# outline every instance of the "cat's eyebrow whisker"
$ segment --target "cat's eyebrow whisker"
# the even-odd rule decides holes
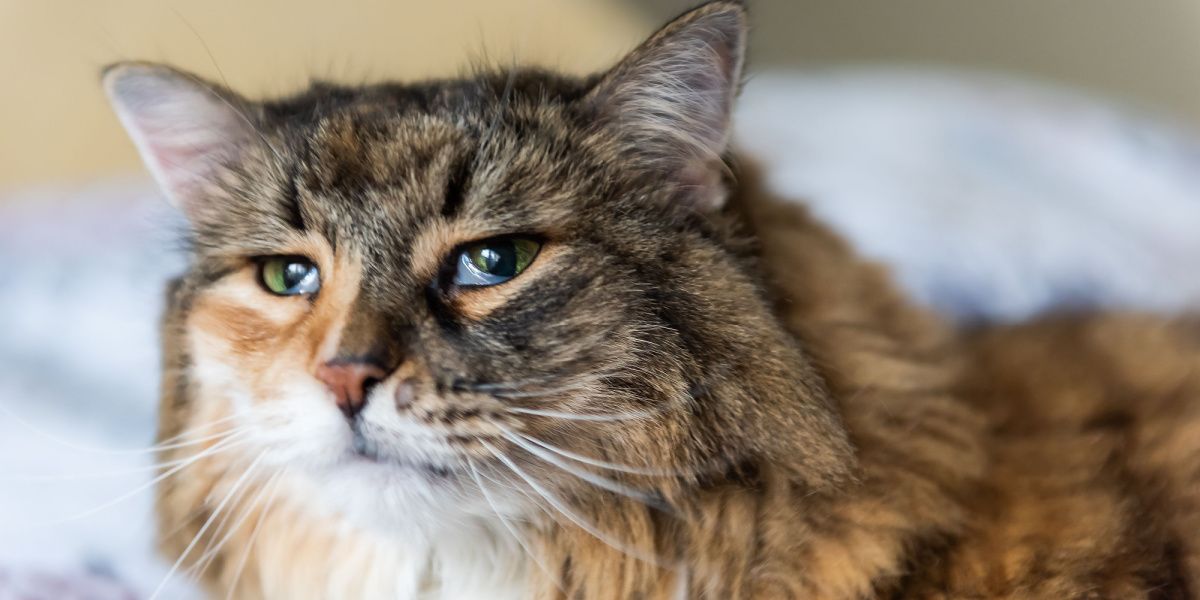
[[[665,512],[674,512],[661,499],[653,495],[588,471],[575,468],[558,457],[516,436],[505,433],[504,437],[522,449],[549,464],[563,471],[588,483],[617,494],[624,496]]]
[[[516,68],[510,68],[505,83],[501,98],[486,129],[480,139],[471,167],[471,172],[477,172],[484,158],[484,149],[490,145],[508,106],[515,84],[517,73]]]
[[[491,493],[485,485],[473,461],[468,458],[467,462],[471,476],[493,513],[500,521],[505,530],[510,534],[526,554],[560,591],[566,595],[566,591],[562,587],[560,580],[528,545],[524,538],[512,523],[503,514],[494,500]]]
[[[212,513],[182,552],[153,593],[149,596],[148,600],[154,600],[159,597],[166,585],[174,575],[195,546],[225,507],[241,487],[248,479],[264,456],[260,454],[246,469],[230,488],[225,497],[214,509]]]
[[[579,454],[553,445],[540,439],[512,429],[502,424],[496,424],[506,434],[518,436],[551,452],[572,460],[595,467],[636,475],[656,477],[685,477],[694,474],[686,472],[667,469],[659,469],[647,467],[639,467],[615,463],[602,460]]]
[[[552,507],[573,524],[603,543],[616,550],[631,557],[654,565],[667,570],[676,571],[677,567],[667,563],[657,556],[649,555],[636,549],[631,548],[610,536],[578,514],[565,503],[533,478],[528,475],[509,457],[484,440],[480,440],[480,444],[507,467]]]

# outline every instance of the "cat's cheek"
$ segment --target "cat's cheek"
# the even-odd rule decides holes
[[[327,390],[298,364],[287,359],[288,351],[273,361],[266,357],[257,357],[261,362],[248,361],[230,349],[229,339],[197,328],[192,335],[192,375],[196,385],[195,407],[190,427],[202,427],[234,418],[233,426],[242,430],[245,456],[259,456],[265,466],[325,468],[339,461],[351,442],[351,433]]]
[[[225,338],[229,342],[230,350],[249,357],[269,349],[301,321],[310,310],[310,303],[302,297],[280,297],[269,294],[258,284],[255,269],[245,268],[228,277],[204,292],[198,299],[189,315],[188,324],[190,329],[203,331],[214,338]]]
[[[293,371],[308,361],[297,361],[296,334],[310,310],[310,303],[302,298],[275,298],[258,287],[252,270],[245,269],[213,287],[199,297],[188,317],[187,324],[195,366],[213,372],[199,379],[207,382],[221,381],[242,391],[252,398],[268,398],[275,395],[271,392],[287,380],[286,362],[291,362]]]

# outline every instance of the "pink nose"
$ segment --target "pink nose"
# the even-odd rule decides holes
[[[337,406],[349,419],[353,417],[366,405],[366,398],[371,388],[388,375],[382,369],[369,363],[332,361],[318,367],[316,375],[334,394]]]

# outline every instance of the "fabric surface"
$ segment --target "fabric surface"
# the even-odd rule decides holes
[[[766,164],[773,187],[789,197],[806,199],[816,213],[852,240],[861,251],[890,265],[900,281],[914,297],[956,318],[1020,319],[1051,307],[1130,307],[1172,311],[1200,302],[1200,272],[1194,267],[1200,254],[1200,143],[1191,134],[1145,116],[1068,90],[975,73],[892,69],[842,69],[812,72],[764,74],[751,81],[739,106],[738,141]]]
[[[1100,306],[1174,310],[1200,299],[1200,272],[1192,268],[1200,254],[1200,145],[1184,132],[1070,92],[971,74],[884,70],[763,74],[748,85],[738,115],[738,143],[764,164],[772,186],[787,197],[803,199],[868,255],[891,266],[908,292],[938,310],[957,319],[1014,319],[1061,306]],[[102,598],[190,598],[186,573],[164,580],[170,567],[153,553],[150,488],[152,456],[141,450],[152,443],[158,367],[156,330],[164,281],[183,267],[174,240],[182,225],[144,178],[55,186],[10,193],[0,200],[0,544],[0,598]]]

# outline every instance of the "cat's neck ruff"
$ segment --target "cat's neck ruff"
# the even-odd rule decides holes
[[[290,598],[296,600],[338,598],[441,600],[516,600],[528,598],[529,560],[514,526],[496,517],[454,515],[410,514],[414,527],[399,528],[381,521],[371,528],[363,525],[370,516],[341,514],[324,508],[328,503],[320,500],[322,493],[300,476],[277,481],[280,501],[255,515],[261,530],[254,536],[240,536],[224,553],[235,567],[240,556],[248,555],[241,574],[232,567],[222,572],[223,585],[233,589],[236,597]]]

